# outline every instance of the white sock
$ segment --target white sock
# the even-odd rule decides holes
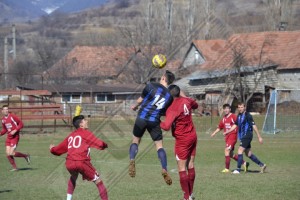
[[[67,194],[67,200],[72,200],[72,194]]]

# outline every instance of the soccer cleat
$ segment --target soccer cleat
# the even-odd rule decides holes
[[[171,185],[172,184],[172,180],[167,171],[165,170],[163,170],[162,173],[162,175],[167,185]]]
[[[240,170],[239,172],[237,169],[233,171],[232,174],[240,174]]]
[[[191,194],[189,198],[189,200],[195,200],[195,198],[193,194]]]
[[[260,174],[261,173],[265,173],[265,171],[267,167],[267,165],[265,164],[259,168],[261,168]]]
[[[250,164],[249,162],[245,162],[243,164],[244,172],[245,174],[248,170],[248,168]]]
[[[230,170],[225,168],[225,169],[222,170],[221,173],[229,173],[230,171]]]
[[[31,162],[30,155],[31,154],[27,154],[27,157],[26,155],[25,159],[28,164],[29,166]]]
[[[9,171],[12,172],[18,171],[18,169],[17,168],[13,168]]]
[[[129,176],[133,178],[135,177],[136,173],[135,164],[135,160],[130,160],[129,167]]]

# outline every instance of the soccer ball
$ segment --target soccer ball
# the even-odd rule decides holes
[[[153,67],[161,69],[161,68],[165,67],[166,63],[167,63],[167,59],[165,55],[161,54],[158,54],[154,56],[152,60],[152,63]]]

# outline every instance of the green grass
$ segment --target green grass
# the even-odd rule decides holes
[[[267,173],[263,174],[255,173],[260,168],[252,162],[249,169],[253,172],[239,175],[223,174],[218,172],[224,168],[224,157],[223,153],[224,143],[221,134],[212,139],[208,136],[211,131],[204,128],[210,124],[210,119],[196,119],[198,130],[199,140],[196,159],[196,168],[195,195],[197,199],[212,200],[256,199],[291,200],[300,198],[300,132],[274,135],[264,135],[264,144],[260,145],[255,137],[252,144],[254,153],[264,162],[268,165]],[[169,132],[165,136],[164,144],[168,157],[168,165],[173,181],[173,186],[166,186],[160,174],[160,165],[152,142],[148,134],[145,135],[139,149],[137,160],[137,175],[134,179],[129,177],[127,173],[128,159],[128,150],[131,138],[132,121],[114,120],[103,123],[90,119],[91,130],[97,129],[97,136],[109,143],[109,149],[104,151],[91,150],[92,163],[100,173],[109,191],[109,197],[113,200],[134,200],[149,199],[174,200],[182,198],[182,193],[180,187],[173,150],[174,141]],[[57,132],[52,134],[37,134],[33,135],[27,134],[22,135],[18,149],[22,152],[30,152],[32,156],[32,165],[28,166],[24,159],[16,159],[18,167],[24,169],[17,172],[9,172],[10,167],[4,153],[4,143],[5,137],[0,137],[0,142],[3,146],[0,156],[0,200],[13,199],[21,200],[44,199],[65,199],[67,183],[69,176],[64,164],[64,156],[58,157],[51,155],[48,149],[50,143],[58,144],[67,134],[70,129],[61,129]],[[93,183],[82,181],[80,177],[77,182],[77,187],[74,194],[74,200],[83,200],[98,199],[98,193]],[[231,161],[231,169],[236,168],[236,163]],[[216,125],[217,118],[212,122]]]

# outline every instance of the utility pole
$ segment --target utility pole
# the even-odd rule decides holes
[[[13,24],[12,27],[12,37],[13,41],[12,39],[13,51],[13,60],[16,60],[16,35],[15,31],[16,33],[15,28],[15,24]]]
[[[4,82],[5,88],[6,88],[8,84],[7,83],[8,64],[8,41],[6,36],[4,39]]]

